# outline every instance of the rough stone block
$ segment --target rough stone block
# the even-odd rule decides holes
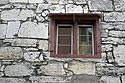
[[[125,31],[109,31],[109,36],[114,37],[125,37]]]
[[[0,6],[0,9],[11,9],[12,7],[12,5],[11,4],[8,4]]]
[[[7,26],[7,24],[0,24],[0,39],[1,39],[5,38]]]
[[[6,34],[6,38],[15,38],[15,36],[17,36],[20,25],[20,22],[18,21],[14,21],[16,22],[8,22],[7,33]]]
[[[97,1],[93,0],[89,0],[89,6],[91,11],[97,10],[102,11],[113,11],[113,7],[112,2],[111,0],[95,0]]]
[[[0,4],[5,4],[9,3],[9,0],[0,0]]]
[[[72,61],[68,63],[70,64],[69,65],[68,70],[72,70],[71,71],[75,73],[73,74],[89,74],[94,75],[95,73],[95,63],[89,62],[84,62],[76,61]]]
[[[111,44],[107,44],[109,45],[102,45],[102,52],[108,51],[112,51],[113,47]]]
[[[49,9],[50,13],[65,13],[64,5],[58,4],[60,5],[53,5],[49,6]]]
[[[45,1],[43,0],[29,0],[29,3],[43,3]]]
[[[32,39],[6,39],[2,41],[5,43],[10,43],[12,47],[13,46],[19,46],[32,47],[36,47],[37,41],[38,40]]]
[[[40,39],[38,48],[44,50],[48,50],[49,46],[48,48],[48,41],[46,40],[41,40]]]
[[[123,45],[119,45],[116,47],[114,47],[114,52],[113,50],[115,58],[115,59],[118,64],[122,66],[123,65],[125,64],[125,55],[124,57],[125,53],[125,46]]]
[[[51,62],[50,62],[46,65],[44,66],[40,66],[40,70],[37,72],[39,73],[47,75],[52,75],[57,76],[55,75],[60,76],[65,75],[65,72],[63,68],[63,63],[54,61]]]
[[[59,0],[45,0],[50,4],[58,4],[59,2]]]
[[[14,3],[28,3],[28,0],[9,0],[9,2]]]
[[[107,21],[125,21],[125,13],[123,12],[112,12],[110,13],[104,13],[104,20]]]
[[[120,78],[118,77],[106,76],[102,76],[101,78],[101,82],[104,83],[121,83],[120,80]]]
[[[27,61],[35,62],[36,61],[43,61],[43,57],[41,53],[40,55],[40,52],[26,52],[28,53],[24,53],[24,59]]]
[[[18,34],[18,37],[22,37],[35,38],[40,38],[47,39],[48,37],[48,24],[40,23],[39,24],[32,22],[29,21],[25,22],[22,24]]]
[[[114,0],[114,4],[116,12],[117,11],[125,11],[125,0]]]
[[[13,78],[0,78],[0,83],[26,83],[26,80],[25,79]]]
[[[22,49],[19,47],[1,47],[0,50],[0,59],[7,59],[5,60],[12,59],[12,60],[15,59],[21,59],[23,55]]]
[[[48,4],[38,4],[38,6],[36,10],[36,13],[42,13],[43,10],[47,10],[48,9],[50,5]]]
[[[83,13],[83,11],[82,6],[78,5],[77,7],[77,5],[69,4],[67,5],[66,6],[66,13]]]
[[[25,65],[21,64],[17,64],[15,65],[9,65],[5,67],[5,75],[8,76],[30,76],[33,72],[34,71],[30,69]]]
[[[21,10],[20,12],[20,9],[11,9],[13,10],[2,11],[1,14],[1,19],[4,20],[25,20],[29,17],[33,17],[34,16],[34,12],[31,10]]]
[[[101,37],[108,37],[108,30],[101,30]]]
[[[70,83],[100,83],[99,80],[99,78],[98,77],[93,75],[82,74],[80,75],[76,75],[72,76],[71,81]]]
[[[32,76],[34,77],[30,77],[29,80],[31,80],[32,83],[70,83],[63,78],[64,77],[58,77],[60,76],[56,77],[58,76],[36,76],[38,77]]]
[[[122,82],[125,83],[125,76],[122,76]]]

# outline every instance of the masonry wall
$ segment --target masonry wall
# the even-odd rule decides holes
[[[123,0],[0,0],[0,83],[90,83],[91,79],[95,83],[125,83],[125,1]],[[103,15],[100,20],[101,32],[101,36],[102,58],[98,59],[76,58],[54,58],[50,57],[50,51],[49,53],[50,48],[49,46],[50,42],[49,37],[50,37],[49,32],[49,21],[48,14],[51,13],[98,13]]]

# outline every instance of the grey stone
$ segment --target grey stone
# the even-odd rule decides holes
[[[0,0],[0,4],[5,4],[9,3],[9,0]]]
[[[112,51],[113,50],[113,46],[110,44],[106,44],[108,45],[102,45],[102,52],[108,51]]]
[[[118,37],[116,38],[121,37],[125,37],[125,31],[115,31],[111,30],[113,31],[109,31],[109,36],[114,37]]]
[[[101,37],[108,37],[108,30],[101,30]]]
[[[0,9],[9,9],[13,7],[11,4],[5,4],[7,5],[0,6]]]
[[[18,33],[18,31],[20,27],[20,21],[17,21],[13,22],[8,22],[7,33],[6,34],[6,38],[15,38],[15,35],[19,34]]]
[[[125,76],[122,76],[122,82],[124,83],[125,81]]]
[[[125,53],[125,46],[123,45],[119,45],[116,47],[114,47],[114,52],[113,50],[115,58],[115,59],[119,66],[120,64],[121,66],[125,64],[125,55],[124,57]]]
[[[123,12],[112,12],[110,13],[104,13],[104,20],[107,21],[125,21],[125,13]]]
[[[28,3],[28,0],[9,0],[9,2],[14,3]]]
[[[6,59],[7,60],[12,59],[10,60],[17,59],[21,59],[23,55],[22,49],[19,47],[1,47],[0,50],[0,59]]]
[[[0,83],[26,83],[26,80],[25,79],[15,78],[0,78]]]
[[[50,4],[58,4],[59,2],[59,0],[45,0]]]
[[[25,20],[29,17],[33,17],[34,16],[34,12],[31,10],[26,10],[28,9],[24,10],[19,11],[21,10],[19,9],[11,9],[13,10],[9,10],[5,11],[7,10],[1,12],[1,19],[4,20]]]
[[[73,61],[69,62],[69,65],[68,70],[70,70],[75,74],[86,74],[95,75],[95,63],[89,62],[84,62],[76,61]]]
[[[7,24],[0,24],[0,39],[1,39],[5,38],[7,26]]]
[[[63,63],[54,61],[49,62],[47,65],[43,66],[40,66],[40,70],[38,72],[39,74],[52,75],[57,76],[55,75],[60,76],[66,75],[65,74],[65,72],[63,68]]]
[[[48,51],[48,41],[46,40],[40,40],[38,44],[39,44],[38,48],[46,51],[47,49]]]
[[[71,81],[70,83],[100,83],[99,80],[99,78],[98,77],[93,75],[82,74],[80,75],[76,75],[72,76]]]
[[[124,11],[125,9],[125,0],[114,0],[114,4],[116,12],[117,11]]]
[[[93,0],[89,0],[89,6],[91,11],[113,11],[113,7],[112,2],[111,0],[95,0],[97,1]]]
[[[87,3],[87,1],[85,0],[72,0],[74,3],[78,4],[82,4],[82,5]],[[68,2],[71,1],[71,0],[68,0]]]
[[[6,66],[5,71],[5,75],[8,76],[30,76],[33,72],[33,70],[29,69],[26,65],[22,64],[18,64],[14,65],[10,65]]]
[[[60,4],[56,5],[53,5],[49,6],[49,9],[50,13],[65,13],[64,5]]]
[[[32,22],[29,21],[25,22],[22,24],[18,34],[18,37],[22,37],[35,38],[40,38],[47,39],[48,37],[48,24],[40,23],[39,24]]]
[[[43,10],[47,10],[49,8],[50,4],[38,4],[38,6],[36,10],[36,13],[42,13]]]
[[[5,43],[11,43],[11,46],[19,46],[32,47],[36,47],[37,41],[38,40],[32,39],[6,39],[2,41]]]
[[[119,77],[107,76],[102,76],[101,78],[101,82],[104,83],[121,83],[120,80],[120,78]]]
[[[32,77],[30,77],[29,80],[31,80],[32,83],[69,83],[69,81],[68,81],[62,77],[58,76],[35,76],[37,77],[34,76]]]
[[[82,6],[78,5],[77,7],[77,5],[69,4],[67,5],[66,6],[66,13],[83,13],[83,11]]]
[[[14,3],[13,6],[18,9],[20,8],[25,9],[26,8],[26,4]]]
[[[43,3],[45,1],[43,0],[29,0],[29,3]]]
[[[44,61],[43,58],[42,54],[39,53],[41,52],[27,52],[25,53],[24,54],[24,59],[27,61],[35,62],[37,61],[41,62],[39,61]]]

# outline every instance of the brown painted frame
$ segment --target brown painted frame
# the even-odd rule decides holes
[[[100,31],[100,27],[99,18],[102,16],[99,14],[86,14],[72,13],[74,14],[70,13],[51,13],[50,15],[49,13],[50,23],[50,57],[67,58],[101,58],[101,38]],[[74,35],[74,40],[75,40],[73,44],[73,54],[56,54],[56,27],[57,29],[56,25],[61,23],[65,24],[63,23],[69,23],[74,25],[74,33],[72,34],[77,34],[77,29],[76,25],[77,26],[76,22],[80,23],[89,24],[93,24],[94,26],[94,55],[78,55],[77,52],[77,35]]]

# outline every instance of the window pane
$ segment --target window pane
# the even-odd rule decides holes
[[[59,26],[58,25],[58,29],[57,32],[58,30],[57,35],[57,53],[60,54],[71,54],[72,53],[71,49],[72,45],[72,33],[71,35],[72,31],[72,26],[66,25],[63,26],[63,25]]]
[[[79,46],[79,54],[82,55],[91,55],[92,53],[92,46]]]
[[[58,44],[72,45],[71,44],[71,36],[59,36],[58,39]]]
[[[93,42],[94,44],[93,35],[93,30],[92,26],[79,26],[79,35],[78,33],[79,39],[79,54],[82,55],[92,55],[93,53],[94,47]]]
[[[71,26],[59,26],[58,31],[59,35],[71,35]]]
[[[58,54],[71,54],[71,46],[58,46]]]

